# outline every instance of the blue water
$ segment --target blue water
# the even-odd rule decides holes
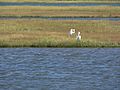
[[[120,18],[110,18],[112,17],[108,18],[101,18],[97,17],[99,18],[91,17],[87,18],[77,17],[38,17],[40,16],[36,17],[31,17],[27,16],[29,17],[20,17],[22,18],[16,17],[0,17],[0,20],[10,20],[23,19],[35,19],[39,20],[43,19],[52,20],[103,20],[116,21],[120,21]]]
[[[56,3],[42,3],[28,2],[20,2],[22,3],[18,2],[20,3],[16,2],[0,2],[0,6],[104,6],[102,5],[107,6],[120,6],[120,3],[68,3],[70,2],[66,3],[60,3],[62,2]]]
[[[9,48],[1,48],[0,51],[0,90],[120,90],[120,48],[59,48]]]

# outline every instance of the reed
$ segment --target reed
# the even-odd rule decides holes
[[[19,20],[0,20],[0,47],[120,47],[120,22],[118,21],[74,21],[70,20],[66,21],[62,20],[60,21],[54,20],[56,21],[46,20],[30,19],[32,20],[22,19],[23,20],[17,19]],[[75,28],[76,30],[81,32],[82,36],[82,41],[76,41],[75,36],[71,37],[68,34],[70,28]]]

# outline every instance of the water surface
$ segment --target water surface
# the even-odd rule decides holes
[[[66,3],[60,3],[62,2],[56,3],[42,3],[28,2],[0,2],[0,6],[120,6],[120,3],[68,3],[70,2]]]
[[[35,19],[40,20],[41,19],[54,20],[103,20],[116,21],[120,21],[120,18],[114,18],[110,17],[106,18],[102,18],[96,17],[97,18],[93,17],[87,17],[89,18],[85,17],[86,18],[79,17],[44,17],[40,16],[32,17],[26,16],[28,17],[16,17],[12,16],[14,17],[0,17],[0,20],[10,20],[23,19]]]
[[[3,90],[120,90],[120,48],[92,48],[64,48],[58,49],[60,48],[1,48],[0,51],[0,89]]]

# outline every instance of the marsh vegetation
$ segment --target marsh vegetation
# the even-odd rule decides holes
[[[0,10],[0,17],[7,16],[18,17],[27,16],[31,17],[29,16],[33,17],[42,16],[46,17],[44,16],[49,17],[120,17],[120,7],[108,6],[71,6],[67,7],[69,6],[65,7],[67,6],[62,7],[50,6],[25,6],[19,7],[21,6],[4,6],[2,7],[1,5]]]
[[[28,20],[30,19],[23,20],[17,19],[19,20],[0,20],[0,46],[3,47],[119,47],[120,45],[120,22],[118,21],[76,21],[69,20],[67,21],[63,21],[65,20],[60,21],[54,20],[56,21],[46,20],[40,20],[34,19]],[[78,42],[76,40],[73,35],[71,38],[68,34],[70,28],[76,28],[77,31],[81,31],[82,39],[82,41]]]
[[[120,7],[118,6],[68,6],[64,6],[60,7],[56,6],[9,6],[0,6],[0,47],[120,47],[120,21],[98,20],[70,20],[51,20],[37,19],[36,17],[64,17],[70,17],[68,18],[77,17],[84,17],[82,18],[89,17],[98,17],[102,18],[107,17],[112,17],[116,18],[116,17],[120,18]],[[67,34],[71,28],[75,28],[76,30],[81,32],[82,38],[82,40],[78,42],[77,40],[76,42],[75,36],[71,37]],[[62,2],[67,3],[68,1],[73,2],[78,2],[82,3],[83,1],[84,0],[65,0],[67,1],[61,0],[51,0],[51,2],[54,1],[58,2],[56,3]],[[15,0],[11,0],[11,2],[33,2],[33,0],[20,0],[22,1]],[[100,1],[96,0],[86,0],[86,1],[83,2],[102,3]],[[109,0],[105,1],[101,1],[105,3],[110,3],[119,2],[118,0],[114,1]],[[34,2],[50,2],[47,0],[34,0]],[[19,19],[12,19],[8,20],[7,21],[7,17],[12,18],[16,17]],[[9,2],[9,0],[0,0],[0,2]],[[2,18],[6,18],[6,19],[2,19]],[[23,18],[24,16],[24,19],[20,19]]]

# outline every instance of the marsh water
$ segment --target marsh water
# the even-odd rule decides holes
[[[104,6],[102,5],[107,6],[120,6],[120,3],[68,3],[70,2],[64,3],[60,3],[62,2],[56,3],[39,3],[35,2],[37,3],[33,2],[0,2],[0,6]]]
[[[0,48],[0,90],[120,90],[120,48]]]

